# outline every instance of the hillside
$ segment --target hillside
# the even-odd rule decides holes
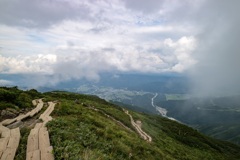
[[[95,96],[91,96],[59,91],[43,93],[39,93],[34,90],[28,91],[21,91],[16,88],[1,88],[1,106],[6,103],[11,109],[19,112],[23,110],[24,106],[18,105],[19,101],[19,96],[24,93],[30,99],[25,99],[25,103],[31,103],[30,98],[42,98],[45,103],[43,110],[46,110],[46,102],[57,101],[55,108],[52,113],[53,120],[47,123],[50,138],[50,142],[53,147],[53,152],[55,159],[104,159],[102,160],[111,159],[118,160],[127,159],[187,159],[191,160],[196,159],[212,159],[217,160],[240,159],[240,147],[232,143],[217,140],[203,135],[191,128],[177,122],[155,115],[144,114],[128,110],[134,122],[141,127],[142,131],[151,137],[151,141],[141,137],[138,131],[133,127],[130,116],[121,107],[107,102]],[[15,159],[25,159],[26,142],[29,132],[33,127],[29,122],[29,125],[20,126],[21,134],[21,138]],[[17,93],[11,103],[7,100],[6,95],[12,94]],[[23,120],[23,124],[27,121],[31,121],[31,118]],[[2,107],[1,112],[6,111],[6,107]],[[42,111],[33,118],[38,118]],[[25,107],[33,108],[26,105]]]
[[[168,110],[168,115],[177,119],[182,122],[195,128],[201,132],[210,136],[216,138],[229,141],[235,143],[239,145],[240,143],[240,126],[238,122],[240,121],[240,114],[239,110],[240,104],[240,96],[227,96],[229,97],[207,98],[192,98],[185,100],[159,100],[156,104]]]
[[[129,109],[134,111],[147,113],[154,114],[163,114],[178,120],[187,125],[196,129],[200,132],[209,136],[234,143],[238,145],[240,144],[240,124],[239,126],[240,114],[239,110],[240,104],[240,96],[238,95],[214,97],[195,97],[190,94],[179,94],[174,93],[158,93],[142,91],[130,90],[127,88],[116,89],[116,88],[93,85],[82,85],[76,90],[72,90],[79,93],[96,95],[103,99],[104,99],[120,106],[123,106]]]

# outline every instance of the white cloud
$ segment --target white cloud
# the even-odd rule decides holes
[[[63,80],[74,78],[85,78],[91,80],[98,80],[100,73],[116,71],[121,72],[161,73],[166,72],[185,72],[192,70],[191,76],[195,79],[196,86],[199,85],[196,90],[205,90],[208,92],[211,87],[213,91],[220,86],[227,88],[230,86],[231,90],[237,88],[240,77],[235,68],[240,68],[239,64],[239,31],[238,27],[240,23],[239,12],[240,0],[234,0],[229,1],[219,0],[170,0],[151,0],[147,1],[141,0],[99,0],[95,1],[83,0],[54,0],[56,1],[43,0],[40,2],[36,0],[18,0],[16,1],[0,0],[0,73],[28,73],[45,74],[52,75],[35,82],[43,84],[48,82],[50,76],[53,84]]]
[[[21,56],[20,55],[16,57],[4,57],[0,55],[0,72],[3,73],[13,74],[20,73],[39,73],[52,74],[53,72],[51,67],[56,61],[56,55],[53,55],[49,54],[47,55]]]
[[[197,45],[196,40],[194,37],[181,37],[180,39],[174,42],[172,39],[166,39],[164,42],[165,45],[174,50],[172,55],[174,58],[169,58],[169,56],[167,56],[168,61],[175,60],[175,65],[172,66],[171,71],[178,72],[182,72],[187,69],[194,65],[194,64],[198,62],[194,59],[192,55]]]
[[[30,2],[28,7],[19,2],[11,2],[5,0],[1,2],[10,6],[8,10],[0,10],[2,18],[0,21],[0,43],[1,47],[0,64],[0,73],[37,73],[51,75],[55,78],[54,82],[73,78],[77,79],[84,78],[91,80],[99,80],[99,73],[116,71],[123,72],[159,73],[168,72],[184,72],[197,62],[192,56],[197,44],[196,36],[199,30],[194,24],[188,23],[178,23],[167,14],[174,14],[181,11],[176,11],[183,6],[197,6],[186,0],[181,4],[176,1],[169,2],[165,1],[161,2],[152,0],[145,5],[146,2],[140,2],[139,6],[134,6],[137,1],[127,2],[102,0],[104,1],[68,1],[64,0],[52,1],[44,1],[37,5],[37,1],[32,1],[24,0],[25,3]],[[12,19],[7,19],[6,14],[12,15]],[[174,6],[175,11],[169,6]],[[19,10],[14,11],[15,8],[19,8]]]

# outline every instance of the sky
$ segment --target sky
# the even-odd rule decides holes
[[[32,75],[38,77],[33,80],[29,84],[39,85],[54,84],[72,79],[85,79],[91,81],[98,81],[103,73],[119,73],[162,74],[166,73],[187,74],[193,79],[193,91],[201,93],[213,93],[225,90],[236,90],[240,77],[240,72],[238,72],[240,56],[238,52],[240,48],[239,41],[240,31],[239,27],[240,21],[239,15],[240,1],[235,0],[132,0],[20,0],[0,0],[0,74]],[[4,85],[14,83],[6,79],[0,77],[0,84]]]

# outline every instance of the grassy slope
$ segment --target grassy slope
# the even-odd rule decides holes
[[[141,159],[212,159],[240,159],[240,147],[227,142],[212,139],[199,133],[195,130],[186,126],[158,116],[142,114],[135,112],[131,112],[135,120],[140,119],[143,124],[143,129],[152,136],[153,142],[149,143],[141,139],[136,132],[131,132],[120,126],[105,116],[101,113],[88,108],[87,106],[93,106],[99,109],[121,121],[127,126],[131,128],[130,120],[126,114],[118,107],[94,96],[90,96],[60,92],[48,93],[44,94],[50,99],[57,99],[62,101],[56,108],[53,114],[55,120],[49,123],[48,127],[50,131],[50,136],[51,142],[54,148],[55,159]],[[79,103],[73,102],[77,99]]]
[[[202,98],[197,98],[186,100],[178,100],[160,101],[156,104],[168,110],[168,116],[173,117],[184,123],[185,123],[195,128],[201,132],[212,137],[219,139],[226,140],[239,145],[240,143],[240,127],[239,123],[240,119],[240,114],[239,110],[240,102],[240,96],[234,96],[230,97],[210,98],[206,99]]]
[[[39,93],[34,90],[26,91],[21,91],[15,87],[11,88],[2,88],[0,93],[1,99],[0,103],[4,109],[6,104],[16,109],[30,106],[23,104],[30,104],[32,98],[36,98],[45,97],[45,101],[54,100],[59,100],[60,102],[56,107],[53,114],[55,119],[48,124],[51,143],[54,148],[55,159],[103,159],[145,159],[149,160],[154,159],[212,159],[232,159],[240,159],[240,147],[233,144],[209,138],[188,127],[158,116],[143,114],[135,112],[130,112],[133,116],[135,120],[141,120],[143,124],[142,126],[145,131],[152,136],[153,142],[149,143],[141,139],[136,132],[131,132],[120,126],[115,122],[111,120],[103,114],[88,108],[88,106],[93,106],[114,117],[132,129],[129,118],[120,107],[116,106],[94,96],[89,96],[63,92],[51,92],[43,94]],[[22,159],[25,157],[24,153],[29,129],[23,128],[21,131],[22,139],[18,150],[16,159]],[[78,103],[74,102],[78,98]]]

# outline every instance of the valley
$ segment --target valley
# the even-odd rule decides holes
[[[237,144],[240,144],[240,125],[236,122],[240,122],[240,109],[239,111],[240,103],[240,97],[238,96],[215,97],[209,98],[199,97],[199,98],[191,96],[190,94],[171,93],[161,93],[142,91],[144,90],[138,91],[130,90],[126,88],[121,89],[117,88],[107,87],[101,86],[83,85],[78,88],[74,91],[80,93],[96,95],[110,102],[117,104],[121,106],[125,106],[131,109],[145,113],[157,114],[170,119],[175,120],[190,126],[198,130],[203,133],[213,137],[221,139],[230,141]]]

